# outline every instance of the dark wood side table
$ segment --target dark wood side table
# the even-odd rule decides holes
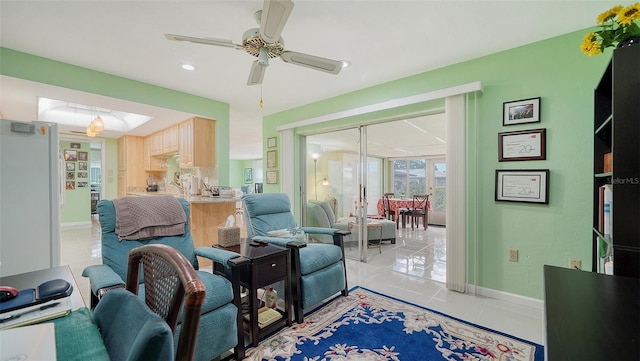
[[[248,291],[248,333],[251,338],[251,345],[255,347],[259,344],[260,335],[269,333],[284,324],[292,326],[292,318],[290,313],[292,296],[290,273],[291,258],[289,249],[270,244],[261,244],[255,245],[251,241],[242,240],[239,246],[220,248],[238,253],[242,256],[229,261],[232,272],[232,281],[235,295],[239,298],[239,288],[243,285]],[[278,320],[261,327],[258,322],[258,313],[260,305],[257,295],[257,289],[262,288],[284,280],[284,309],[277,309],[281,316]],[[240,329],[238,336],[244,338]],[[238,317],[243,317],[240,311]]]
[[[546,339],[545,351],[547,360],[640,360],[640,279],[609,275],[545,265],[544,272]]]

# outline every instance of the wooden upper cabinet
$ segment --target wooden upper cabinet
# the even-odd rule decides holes
[[[162,132],[157,132],[155,133],[150,135],[145,138],[149,144],[149,151],[150,155],[158,155],[163,153],[163,136]]]
[[[118,139],[118,196],[125,196],[127,191],[144,189],[146,180],[146,175],[144,171],[144,138],[136,136],[130,136],[126,135]]]
[[[210,119],[195,117],[187,120],[179,124],[179,165],[181,168],[198,167],[215,167],[215,148],[214,144],[215,134],[215,122]]]
[[[162,131],[162,142],[163,146],[162,151],[164,153],[174,153],[179,151],[179,124],[171,127],[167,128]]]

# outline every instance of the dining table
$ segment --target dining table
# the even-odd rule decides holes
[[[398,209],[405,208],[409,208],[413,207],[413,197],[407,197],[405,198],[389,198],[389,206],[390,210],[396,214],[396,223],[398,226],[398,218],[397,218],[399,214]],[[380,198],[377,203],[377,210],[379,215],[384,216],[385,214],[384,209],[383,200],[384,199]],[[431,209],[430,200],[427,203],[427,207],[429,210]]]

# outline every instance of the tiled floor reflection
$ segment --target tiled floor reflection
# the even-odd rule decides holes
[[[399,229],[396,244],[383,243],[381,255],[376,247],[367,249],[368,263],[364,263],[348,258],[346,263],[348,286],[352,287],[357,285],[448,314],[455,317],[541,344],[544,342],[543,325],[543,310],[498,300],[459,293],[447,290],[444,284],[446,276],[446,250],[445,229],[440,227],[430,227],[426,230]],[[61,264],[66,264],[70,266],[86,303],[89,304],[89,281],[81,276],[83,268],[88,265],[101,263],[99,223],[94,219],[93,227],[80,229],[62,229],[61,246]],[[357,246],[349,250],[345,248],[346,253],[357,257]]]
[[[422,228],[417,229],[403,228],[398,229],[396,243],[383,242],[379,251],[377,244],[369,246],[367,250],[367,263],[382,267],[390,267],[393,271],[440,282],[446,282],[446,227],[430,226],[426,231]],[[360,260],[357,244],[355,242],[346,245],[345,252],[347,258],[354,260]]]

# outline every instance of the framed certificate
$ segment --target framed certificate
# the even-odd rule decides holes
[[[509,161],[546,160],[546,128],[527,130],[498,133],[498,159],[500,162]]]
[[[533,169],[531,170],[496,170],[495,191],[495,201],[499,201],[520,202],[548,204],[549,186],[548,188],[549,174],[549,169]]]

